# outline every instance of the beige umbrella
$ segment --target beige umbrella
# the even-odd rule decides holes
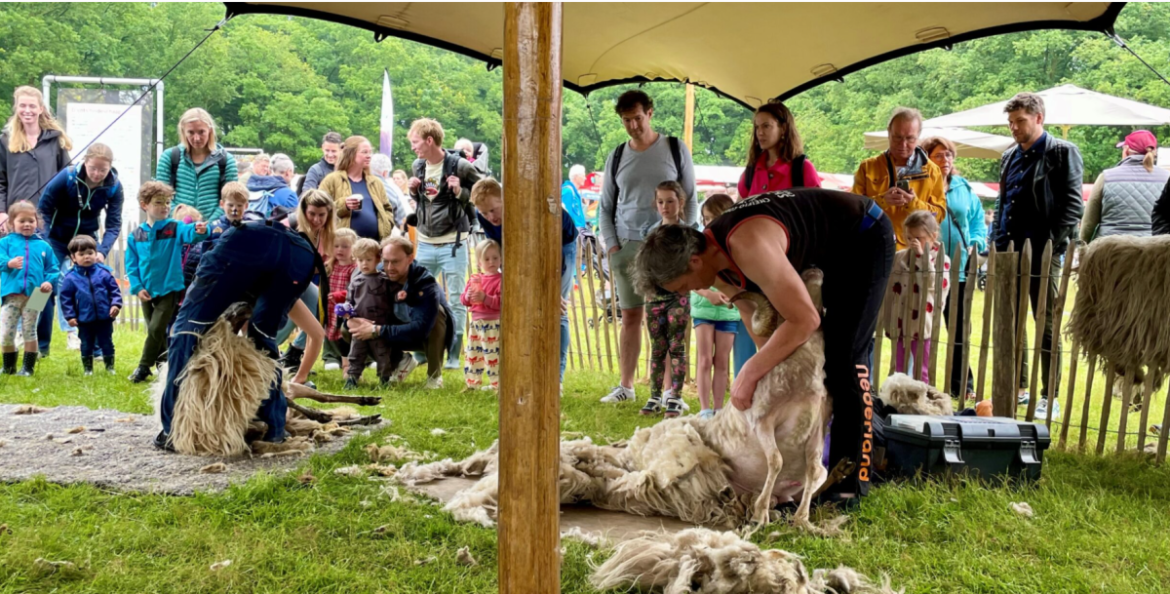
[[[1104,126],[1153,126],[1170,124],[1170,110],[1132,100],[1084,89],[1071,84],[1067,84],[1038,92],[1045,102],[1045,124],[1060,127],[1067,133],[1068,127],[1081,125]],[[1007,117],[1003,110],[1009,100],[999,102],[927,120],[922,124],[927,127],[1007,126]]]
[[[699,3],[579,2],[564,4],[562,77],[567,88],[583,92],[620,83],[660,80],[689,82],[707,86],[752,108],[777,96],[786,97],[884,61],[916,52],[997,34],[1034,29],[1057,28],[1100,32],[1110,28],[1125,3],[1091,2],[1057,3],[1035,2],[1005,4],[985,3]],[[227,3],[229,14],[269,13],[316,17],[374,30],[377,38],[395,36],[455,51],[496,64],[502,60],[504,44],[504,3],[385,2],[361,3],[276,2],[272,3]],[[781,32],[779,46],[770,42]]]
[[[920,134],[920,139],[926,139],[932,137],[943,137],[955,143],[958,157],[998,159],[1002,153],[1015,144],[1014,140],[1010,137],[985,133],[959,128],[923,128]],[[864,133],[865,142],[864,147],[870,150],[884,150],[888,148],[888,134],[886,130]]]

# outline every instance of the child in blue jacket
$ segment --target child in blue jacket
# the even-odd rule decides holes
[[[30,201],[20,201],[9,207],[8,216],[13,232],[0,239],[0,325],[0,347],[3,359],[2,374],[32,377],[38,357],[37,323],[40,311],[25,307],[35,292],[50,294],[59,275],[58,263],[50,245],[36,233],[39,223],[36,208]],[[22,371],[16,372],[17,354],[15,340],[18,324],[22,324],[25,350]]]
[[[96,263],[98,245],[94,238],[87,235],[78,235],[68,243],[68,252],[74,266],[63,278],[59,292],[61,311],[69,326],[79,330],[81,357],[85,375],[92,376],[95,346],[100,346],[107,373],[115,373],[115,353],[113,339],[113,323],[123,305],[121,291],[110,269],[104,265]]]
[[[177,313],[180,297],[185,287],[181,262],[183,246],[200,241],[207,236],[207,226],[203,221],[190,224],[181,223],[169,217],[174,190],[165,184],[151,181],[143,184],[139,191],[139,202],[146,215],[146,221],[134,230],[127,242],[126,267],[131,293],[140,299],[148,328],[148,333],[139,364],[129,378],[132,383],[144,383],[151,375],[150,368],[159,362],[167,343],[167,328]]]

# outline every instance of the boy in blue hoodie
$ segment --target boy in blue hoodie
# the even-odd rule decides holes
[[[29,201],[19,201],[8,209],[9,223],[13,231],[0,240],[0,340],[3,353],[3,374],[32,377],[38,356],[37,324],[40,311],[28,308],[27,304],[35,292],[50,294],[59,275],[57,260],[49,244],[36,234],[39,222],[35,206]],[[15,369],[17,356],[15,337],[18,323],[23,325],[25,351],[22,369],[18,374]]]
[[[78,235],[68,243],[68,252],[74,266],[63,278],[59,292],[61,310],[69,326],[78,329],[81,344],[80,348],[83,367],[85,376],[93,375],[95,345],[101,348],[107,373],[115,373],[115,353],[113,339],[113,323],[123,305],[122,295],[111,270],[103,264],[97,264],[97,244],[94,238],[87,235]]]
[[[177,311],[181,293],[185,287],[181,262],[183,246],[206,239],[208,226],[202,221],[189,224],[181,223],[169,217],[174,191],[171,187],[160,182],[150,181],[141,186],[138,197],[140,205],[146,213],[146,220],[128,238],[126,252],[126,269],[130,284],[130,292],[140,299],[148,328],[148,333],[139,364],[129,378],[132,383],[144,383],[151,375],[150,368],[160,361],[167,343],[167,328]]]

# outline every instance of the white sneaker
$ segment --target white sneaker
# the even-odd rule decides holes
[[[1047,411],[1049,404],[1049,399],[1043,398],[1038,401],[1034,414],[1034,422],[1039,422],[1047,419]],[[1053,419],[1059,418],[1060,412],[1059,402],[1054,399],[1051,401],[1052,409],[1052,415]]]
[[[614,403],[627,401],[631,401],[635,399],[635,394],[633,389],[619,386],[613,389],[609,394],[601,398],[600,402],[605,403]]]
[[[673,389],[669,389],[663,392],[663,402],[664,402],[673,397]],[[683,411],[689,412],[690,408],[684,399],[680,395],[679,402]]]
[[[340,370],[341,367],[339,363],[335,362],[326,362],[324,365],[324,371],[333,371]]]
[[[74,351],[79,351],[81,344],[80,339],[77,332],[67,332],[67,350]]]
[[[435,377],[428,379],[425,386],[427,390],[442,389],[443,387],[443,381],[442,377]]]
[[[405,381],[412,371],[418,366],[418,362],[412,357],[406,354],[396,369],[391,376],[391,381],[396,383]]]

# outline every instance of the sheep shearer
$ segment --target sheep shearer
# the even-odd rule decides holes
[[[753,337],[760,350],[746,363],[731,388],[732,404],[742,411],[750,407],[758,381],[802,345],[819,326],[824,332],[826,387],[833,400],[833,420],[829,467],[834,470],[840,461],[853,462],[853,471],[822,494],[822,502],[838,502],[853,508],[868,491],[872,470],[873,412],[868,363],[873,336],[894,253],[894,236],[889,220],[872,200],[848,193],[811,188],[761,194],[732,206],[701,232],[681,226],[663,226],[647,237],[636,258],[636,272],[646,282],[680,294],[713,286],[730,296],[744,290],[762,293],[785,320],[771,337]],[[825,314],[822,321],[799,274],[811,267],[824,271],[823,300]],[[736,303],[748,329],[753,307],[742,300]]]
[[[233,303],[244,301],[253,305],[247,333],[257,347],[275,359],[279,354],[273,337],[285,322],[288,313],[308,285],[320,260],[310,243],[300,235],[279,223],[260,221],[240,224],[223,233],[213,249],[203,255],[194,280],[187,292],[173,325],[169,341],[167,378],[160,406],[162,431],[154,440],[154,446],[171,451],[170,432],[174,408],[183,372],[201,337]],[[257,417],[268,425],[263,441],[277,443],[283,441],[287,403],[281,389],[280,368],[269,395],[261,405]]]

